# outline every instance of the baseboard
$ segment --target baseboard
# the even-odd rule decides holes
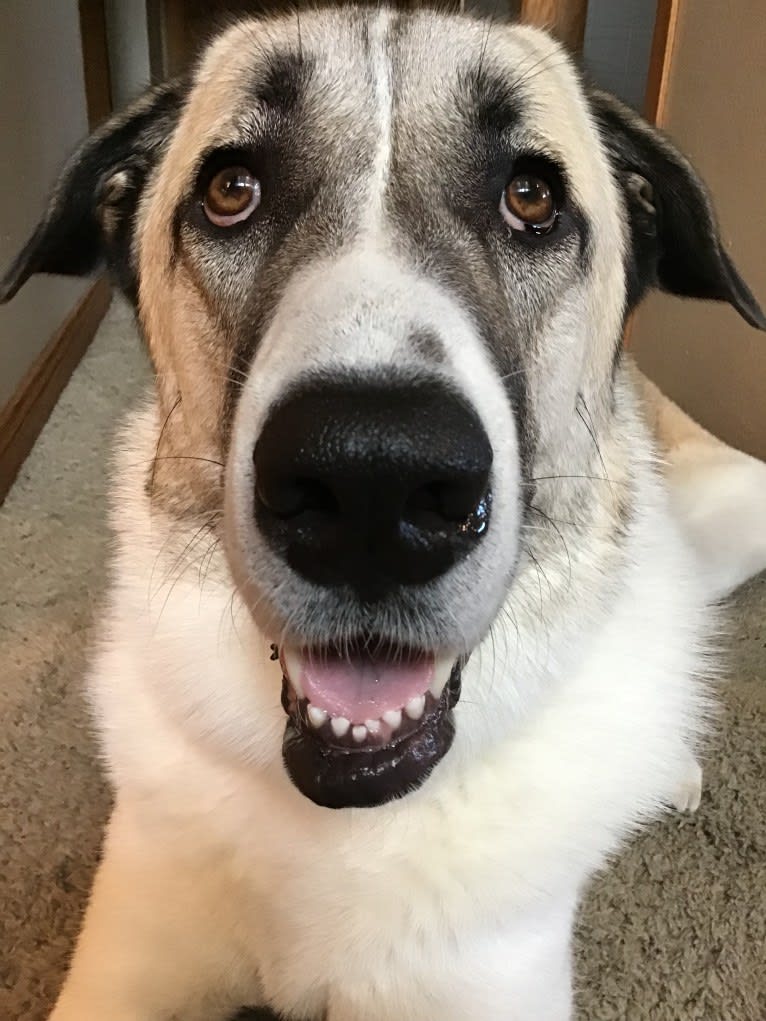
[[[110,303],[111,291],[107,280],[99,279],[77,304],[62,325],[30,367],[13,396],[0,413],[0,504],[3,501],[70,377],[89,345]]]

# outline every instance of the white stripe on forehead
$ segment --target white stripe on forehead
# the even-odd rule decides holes
[[[362,227],[362,232],[365,240],[377,237],[382,227],[385,191],[389,177],[392,149],[393,95],[393,75],[388,43],[391,20],[391,11],[382,8],[369,23],[369,46],[376,113],[376,121],[378,128],[376,149],[369,181],[367,208]]]

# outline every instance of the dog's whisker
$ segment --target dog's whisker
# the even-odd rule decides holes
[[[498,378],[500,382],[505,382],[510,379],[526,375],[526,369],[517,369],[507,373],[499,376]]]
[[[545,63],[541,61],[542,65],[535,73],[526,75],[513,84],[517,87],[521,85],[527,85],[540,75],[550,71],[554,70],[558,67],[570,65],[571,59],[568,54],[555,53],[548,56],[552,57],[558,57],[557,61],[552,59],[550,63]]]
[[[299,61],[302,66],[304,62],[303,44],[302,37],[300,15],[300,0],[298,0],[294,5],[294,9],[296,18],[297,32],[298,45]]]
[[[147,460],[144,464],[155,464],[162,461],[181,460],[196,461],[213,465],[222,469],[225,467],[222,461],[206,457],[195,455],[182,455],[167,455],[155,456]]]
[[[189,566],[189,555],[206,532],[211,532],[215,535],[214,530],[222,515],[222,510],[216,509],[209,514],[196,528],[178,553],[151,598],[155,598],[175,574],[178,580]],[[169,543],[175,537],[171,535],[156,558],[155,563],[162,557]],[[178,527],[176,534],[180,532],[186,536],[189,531],[188,527]]]
[[[553,588],[549,579],[544,569],[541,565],[538,559],[529,547],[525,547],[525,553],[532,561],[536,569],[538,576],[538,581],[540,584],[540,606],[542,615],[544,602],[540,577],[544,577],[548,590],[548,596],[549,600],[553,600]]]
[[[164,436],[172,417],[176,410],[180,407],[182,400],[180,392],[167,414],[159,433],[152,468],[149,485],[149,493],[151,498],[154,494],[157,457],[159,453]]]
[[[541,509],[534,505],[530,505],[530,510],[538,514],[545,519],[555,532],[560,540],[566,554],[568,567],[568,579],[567,588],[571,587],[573,573],[571,557],[566,539],[560,527],[560,524],[575,524],[572,522],[560,522],[553,518]]]
[[[480,80],[483,72],[483,66],[490,37],[494,24],[499,12],[500,0],[495,0],[493,8],[489,18],[487,22],[487,26],[479,55],[477,71],[477,78]]]
[[[604,476],[584,474],[556,474],[554,475],[532,476],[527,480],[522,480],[521,485],[530,487],[535,483],[543,481],[570,480],[598,481],[605,482],[611,485],[621,485],[630,489],[630,483],[620,481],[616,481]]]
[[[584,397],[580,393],[576,406],[576,411],[579,417],[589,434],[595,447],[603,472],[604,476],[608,481],[612,495],[612,499],[616,502],[611,479],[609,479],[608,474],[601,450],[593,420]],[[587,422],[580,408],[581,404],[588,416]]]
[[[161,561],[165,560],[165,555],[170,547],[175,543],[179,536],[183,536],[182,541],[188,536],[189,526],[188,522],[176,521],[175,524],[165,522],[165,536],[161,545],[153,559],[147,590],[147,602],[150,606],[153,599],[166,582],[160,582],[155,593],[154,584],[154,579]],[[223,515],[223,510],[219,509],[211,512],[209,517],[211,523]]]

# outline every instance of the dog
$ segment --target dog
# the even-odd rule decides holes
[[[237,22],[211,42],[190,76],[154,88],[91,135],[65,168],[38,229],[5,278],[0,296],[7,301],[33,273],[88,274],[104,263],[132,303],[157,374],[152,398],[130,416],[120,435],[110,515],[117,539],[109,607],[88,687],[116,800],[85,921],[53,1021],[214,1021],[250,1003],[291,1018],[336,1021],[561,1021],[572,1017],[571,926],[584,884],[634,829],[672,805],[695,807],[700,783],[695,755],[709,703],[711,597],[671,503],[634,371],[621,343],[626,319],[649,288],[728,303],[758,329],[766,320],[722,245],[708,195],[693,169],[667,139],[616,100],[586,83],[566,53],[543,31],[447,13],[336,9]]]

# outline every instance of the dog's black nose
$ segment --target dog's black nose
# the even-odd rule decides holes
[[[466,401],[439,381],[392,382],[348,380],[311,382],[290,393],[270,414],[254,449],[256,521],[263,534],[294,570],[312,581],[328,586],[351,585],[364,599],[377,599],[396,586],[427,583],[445,572],[474,548],[489,526],[491,445],[477,414]]]

